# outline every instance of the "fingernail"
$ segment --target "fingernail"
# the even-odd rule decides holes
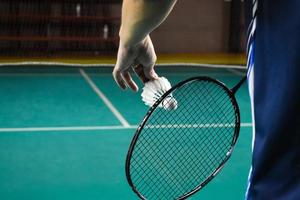
[[[131,88],[134,92],[137,92],[138,90],[138,86],[136,84],[135,86]]]

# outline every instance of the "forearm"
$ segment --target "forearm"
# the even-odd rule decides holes
[[[122,22],[120,32],[120,42],[125,46],[132,46],[142,41],[149,33],[163,22],[170,12],[177,0],[124,0],[122,10]]]

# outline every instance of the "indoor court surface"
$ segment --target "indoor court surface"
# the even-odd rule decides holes
[[[143,103],[140,96],[141,90],[136,94],[131,91],[122,92],[116,85],[111,75],[112,67],[65,67],[44,65],[46,66],[0,67],[0,159],[0,200],[18,200],[22,199],[39,200],[133,200],[138,199],[127,183],[125,175],[125,159],[130,142],[137,126],[141,121],[148,108]],[[244,199],[251,159],[251,145],[252,135],[251,116],[247,85],[245,83],[236,95],[241,111],[241,126],[240,136],[235,150],[232,157],[218,176],[202,190],[188,199],[195,200],[215,200],[222,199],[239,200]],[[235,85],[245,74],[245,70],[198,67],[171,66],[157,66],[158,74],[167,77],[173,85],[180,81],[193,76],[206,75],[216,78],[224,82],[230,87]]]

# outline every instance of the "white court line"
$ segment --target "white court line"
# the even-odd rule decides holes
[[[230,65],[214,64],[197,63],[159,63],[161,64],[156,64],[156,66],[178,66],[195,67],[199,67],[216,68],[220,68],[229,69],[227,68],[236,69],[246,69],[246,66],[244,65]]]
[[[51,66],[56,66],[75,67],[106,67],[110,68],[115,66],[115,64],[107,64],[103,63],[91,64],[80,64],[76,63],[52,62],[38,62],[32,61],[34,62],[25,62],[5,63],[0,63],[0,66],[20,66],[33,65],[46,66],[44,67]],[[159,63],[155,65],[158,66],[178,66],[197,67],[202,67],[219,68],[223,68],[242,69],[246,69],[245,65],[225,65],[215,64],[195,63],[187,63],[182,62],[178,63]]]
[[[101,63],[93,64],[82,64],[67,62],[47,62],[29,61],[28,62],[24,61],[26,62],[22,62],[4,63],[0,63],[0,66],[24,66],[29,65],[34,66],[38,65],[39,66],[43,66],[47,67],[52,66],[57,66],[72,67],[70,68],[77,67],[111,67],[115,65],[113,64],[105,64]]]
[[[208,128],[231,128],[235,127],[235,124],[233,123],[220,123],[218,124],[214,123],[208,124],[208,123],[206,124],[169,124],[147,125],[143,128],[155,129],[162,128],[164,129],[173,128],[179,129],[183,128],[193,128],[197,129]],[[240,125],[244,127],[250,127],[253,125],[250,123],[244,123]]]
[[[242,76],[246,76],[246,74],[247,73],[238,71],[235,69],[231,69],[229,68],[226,70],[236,75]]]
[[[123,126],[78,126],[76,127],[32,127],[14,128],[0,128],[0,132],[41,132],[60,131],[82,131],[101,130],[120,130],[131,129],[135,129],[138,127],[136,126],[131,126],[127,127]]]
[[[11,72],[13,73],[0,73],[0,77],[33,77],[31,76],[37,77],[35,76],[42,77],[50,77],[48,76],[55,77],[74,77],[81,76],[80,74],[72,73],[15,73]],[[237,75],[233,73],[228,70],[228,72],[221,73],[217,72],[204,72],[206,73],[201,72],[197,72],[197,75],[201,76],[227,76],[232,77],[230,76],[235,76]],[[102,72],[97,73],[93,72],[89,74],[91,74],[96,77],[104,77],[111,76],[111,73],[100,73]],[[180,72],[175,73],[173,72],[167,72],[167,76],[179,76],[177,75],[182,73]],[[184,72],[181,74],[187,75],[191,75],[195,76],[195,72]]]
[[[95,84],[85,72],[83,69],[79,69],[80,74],[81,74],[94,91],[101,99],[111,111],[124,127],[130,127],[130,125],[117,109],[116,109],[106,96],[105,96]]]
[[[45,67],[54,66],[60,66],[72,68],[76,67],[87,68],[85,67],[97,68],[101,67],[102,68],[111,68],[115,66],[114,64],[105,64],[101,63],[93,64],[82,64],[74,63],[52,62],[17,62],[15,63],[0,63],[0,67],[5,66],[25,66],[29,65]],[[156,64],[157,67],[171,67],[173,66],[174,68],[179,67],[191,67],[202,68],[223,69],[227,69],[227,71],[236,75],[243,75],[243,73],[242,72],[238,72],[237,69],[246,69],[246,66],[242,65],[224,65],[216,64],[194,63],[186,63],[183,62],[179,63],[164,63]],[[61,74],[53,73],[17,73],[1,73],[0,76],[33,76],[38,76],[36,75],[42,76],[57,75],[55,76],[61,75],[68,76],[68,73]],[[208,72],[210,73],[198,74],[201,75],[223,75],[221,76],[228,75],[224,73],[220,73]],[[170,72],[172,73],[168,73],[168,75],[178,74],[179,73],[174,73]],[[191,72],[185,72],[185,74],[189,73]]]
[[[56,132],[63,131],[79,131],[104,130],[120,130],[133,129],[137,129],[138,125],[131,125],[127,127],[123,126],[84,126],[64,127],[30,127],[10,128],[0,128],[0,132],[43,132],[58,131]],[[241,127],[252,127],[252,123],[241,123]],[[171,125],[160,125],[156,127],[159,128],[161,128],[161,126],[165,127],[170,127]],[[199,123],[198,127],[203,126],[205,126],[200,124]],[[176,125],[172,125],[174,126],[176,127]]]

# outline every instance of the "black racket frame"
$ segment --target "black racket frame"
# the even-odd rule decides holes
[[[148,111],[140,124],[137,129],[129,147],[126,159],[125,168],[126,177],[129,184],[132,189],[137,195],[140,199],[147,200],[136,188],[131,178],[130,171],[130,163],[132,154],[134,150],[135,145],[144,126],[154,111],[164,99],[166,97],[175,90],[191,82],[196,81],[205,81],[212,82],[218,85],[224,89],[230,98],[235,112],[235,129],[234,134],[229,151],[228,151],[224,160],[220,164],[206,180],[201,183],[196,187],[176,200],[181,200],[185,199],[189,197],[197,192],[210,182],[220,171],[224,166],[231,156],[236,143],[239,136],[240,126],[240,113],[238,104],[235,95],[236,92],[245,81],[247,77],[244,77],[234,88],[230,89],[222,82],[216,79],[206,76],[196,76],[198,77],[193,77],[180,82],[174,86],[158,99],[155,103]]]

